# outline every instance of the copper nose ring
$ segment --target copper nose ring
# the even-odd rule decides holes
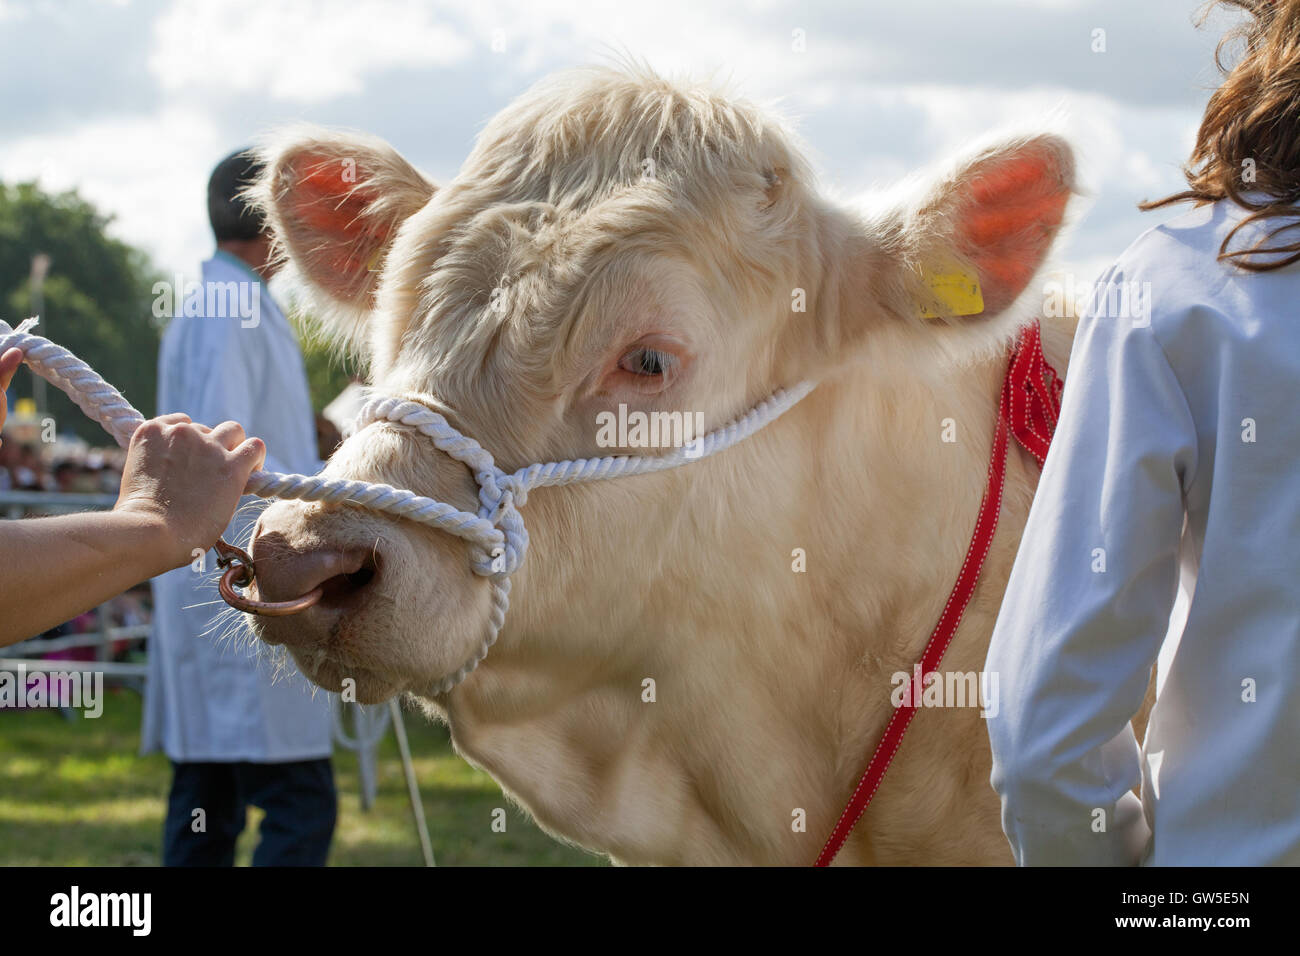
[[[323,590],[319,586],[302,596],[292,600],[280,602],[270,602],[254,600],[246,597],[235,588],[248,588],[255,579],[255,566],[249,554],[219,538],[214,546],[218,556],[218,567],[226,569],[219,580],[219,593],[227,604],[241,611],[261,616],[286,616],[298,613],[317,603],[323,595]]]

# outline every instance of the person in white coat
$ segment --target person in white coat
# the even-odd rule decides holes
[[[1300,0],[1231,0],[1246,11],[1246,53],[1210,101],[1187,175],[1190,189],[1143,208],[1192,201],[1194,209],[1140,237],[1102,277],[1083,313],[1069,365],[1061,414],[994,632],[986,667],[1001,676],[1002,707],[988,723],[1004,829],[1019,864],[1300,865],[1300,586],[1300,415],[1300,62]],[[1169,663],[1141,747],[1131,727],[1158,658]],[[1181,582],[1186,620],[1172,614]]]
[[[214,583],[215,556],[209,552],[203,559],[153,580],[154,614],[141,750],[164,750],[175,770],[164,831],[164,865],[230,865],[249,803],[265,811],[253,865],[324,865],[338,812],[331,765],[330,695],[311,686],[291,662],[267,661],[220,602]],[[174,316],[165,332],[159,362],[158,409],[186,413],[198,423],[234,419],[265,442],[267,470],[311,475],[320,469],[313,415],[301,351],[292,328],[265,288],[275,269],[263,224],[239,193],[260,170],[252,155],[237,152],[218,165],[209,183],[209,210],[217,253],[203,265],[200,287],[175,293]],[[250,497],[223,536],[233,544],[247,543],[262,502]]]

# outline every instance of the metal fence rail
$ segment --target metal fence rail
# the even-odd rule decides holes
[[[112,645],[118,641],[127,640],[147,639],[152,631],[149,624],[110,627],[102,632],[92,632],[75,634],[52,638],[30,638],[12,645],[7,650],[10,655],[24,657],[36,654],[47,654],[80,647]]]
[[[116,496],[110,494],[49,492],[43,491],[18,491],[10,490],[0,492],[0,509],[7,518],[20,518],[32,513],[49,514],[66,513],[93,510],[109,510],[116,504]]]

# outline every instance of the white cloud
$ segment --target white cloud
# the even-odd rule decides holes
[[[494,3],[469,3],[444,0],[438,4],[446,17],[460,21],[462,30],[486,53],[485,71],[527,76],[545,70],[602,61],[626,52],[664,73],[738,78],[756,95],[776,96],[788,92],[799,78],[826,74],[838,67],[850,68],[853,49],[844,39],[816,29],[810,19],[822,14],[794,5],[771,2],[752,2],[739,9],[735,4],[694,0],[612,3],[595,0],[510,0]],[[793,35],[796,29],[807,33],[808,52],[796,52]],[[502,49],[493,50],[494,38]]]
[[[446,67],[465,61],[471,54],[471,41],[445,23],[437,21],[429,4],[384,0],[362,3],[347,0],[268,2],[264,0],[229,0],[220,4],[194,0],[181,0],[154,23],[155,48],[148,66],[164,90],[224,96],[255,93],[297,103],[317,103],[364,90],[366,76],[378,70]]]
[[[854,123],[871,123],[878,114],[906,111],[916,135],[912,144],[934,161],[966,149],[969,144],[999,131],[1050,130],[1065,136],[1075,148],[1083,183],[1094,190],[1118,179],[1136,188],[1156,188],[1169,183],[1169,174],[1147,151],[1154,146],[1169,148],[1171,132],[1181,141],[1194,117],[1175,111],[1134,110],[1104,96],[1062,89],[1043,88],[1012,92],[948,85],[913,84],[892,86],[861,86],[838,90],[813,87],[811,100],[820,109],[832,109],[834,102],[847,103]],[[883,137],[876,145],[877,152],[855,158],[858,167],[844,187],[852,191],[865,190],[912,171],[899,157],[899,144]],[[1175,152],[1185,155],[1180,145]]]
[[[7,182],[36,180],[49,192],[76,188],[81,196],[115,217],[111,232],[117,237],[147,250],[161,266],[191,269],[207,254],[211,242],[206,223],[205,192],[212,156],[220,155],[222,147],[213,124],[201,113],[169,109],[155,116],[106,117],[68,131],[27,136],[0,145],[0,178]]]

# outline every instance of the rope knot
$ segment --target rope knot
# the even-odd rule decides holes
[[[458,431],[444,416],[417,402],[388,397],[370,399],[358,414],[353,434],[372,423],[384,423],[412,429],[428,437],[436,448],[469,468],[479,488],[478,528],[471,528],[468,520],[458,526],[446,525],[444,529],[465,539],[470,545],[469,557],[472,570],[477,574],[500,581],[514,573],[522,563],[527,549],[528,535],[518,508],[526,501],[526,486],[500,470],[489,453],[473,439]],[[484,521],[491,531],[484,535]],[[468,513],[462,513],[464,519],[472,519]]]
[[[503,538],[502,544],[489,550],[478,548],[472,556],[472,564],[476,573],[486,576],[508,576],[514,573],[523,562],[528,547],[528,533],[519,509],[527,495],[509,477],[499,472],[475,475],[479,482],[481,507],[479,515],[501,531]]]

